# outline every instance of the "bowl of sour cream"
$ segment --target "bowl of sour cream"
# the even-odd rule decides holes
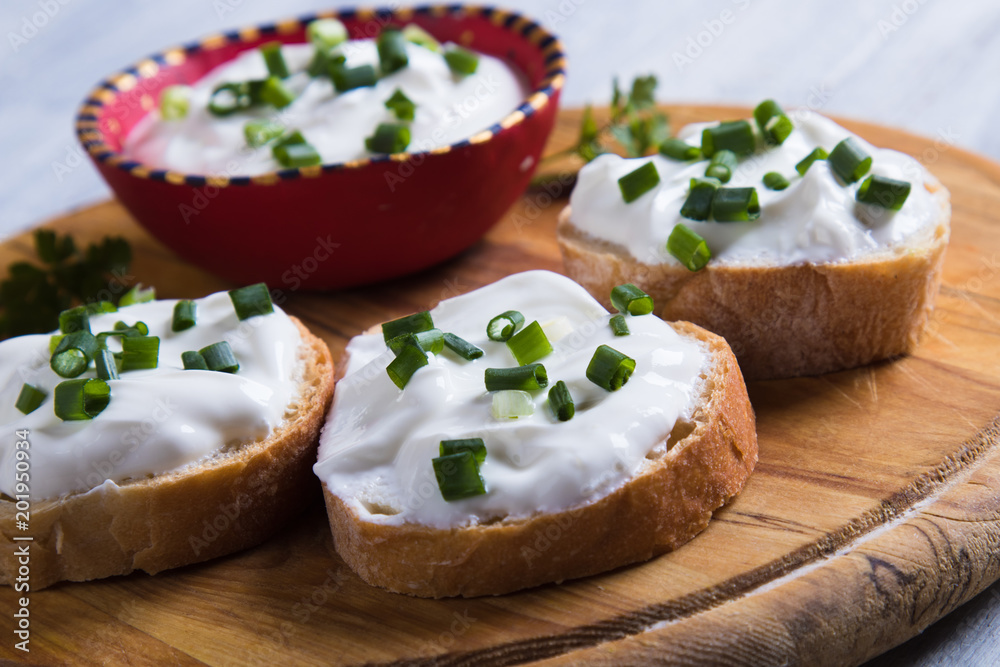
[[[565,60],[559,41],[525,16],[495,8],[450,5],[394,9],[361,9],[330,12],[212,35],[190,45],[167,49],[109,77],[87,96],[76,117],[77,136],[105,181],[136,220],[181,257],[221,277],[242,284],[263,281],[276,288],[333,289],[388,279],[423,269],[458,254],[481,238],[526,188],[552,127],[565,74]]]

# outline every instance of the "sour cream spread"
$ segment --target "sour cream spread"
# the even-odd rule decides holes
[[[227,292],[221,292],[196,300],[197,325],[175,334],[171,329],[174,300],[161,300],[124,307],[117,312],[90,316],[91,332],[111,331],[118,320],[131,326],[141,320],[160,341],[157,369],[125,371],[118,380],[109,380],[111,399],[107,407],[89,421],[62,421],[54,412],[53,388],[64,380],[49,368],[49,335],[27,335],[0,342],[0,420],[9,436],[0,441],[0,491],[14,498],[16,459],[14,433],[25,431],[30,447],[30,494],[33,499],[48,499],[113,483],[174,471],[210,458],[227,445],[263,438],[284,421],[286,410],[297,394],[300,365],[298,354],[301,338],[295,324],[276,305],[274,313],[239,321]],[[201,370],[183,370],[181,353],[228,340],[241,369],[235,374]],[[44,402],[30,414],[24,415],[14,406],[24,382],[48,392]],[[96,377],[93,366],[80,377]],[[110,337],[108,348],[121,347]]]
[[[698,343],[681,337],[654,315],[628,317],[629,336],[614,337],[608,324],[609,313],[580,286],[566,277],[542,270],[513,275],[486,287],[440,303],[431,313],[436,327],[459,336],[484,350],[484,357],[468,362],[446,349],[439,355],[429,355],[429,365],[419,368],[401,392],[386,375],[386,366],[393,358],[380,333],[357,336],[348,345],[349,360],[344,377],[336,385],[334,404],[321,438],[316,475],[359,516],[368,521],[392,525],[411,523],[444,528],[566,510],[604,498],[650,464],[647,454],[663,453],[666,438],[678,421],[690,419],[701,390],[708,356]],[[546,368],[550,387],[533,392],[534,414],[516,420],[491,417],[491,394],[485,390],[484,370],[518,366],[505,343],[488,340],[485,327],[494,316],[511,309],[522,312],[526,325],[536,320],[548,331],[554,351],[538,361]],[[435,479],[432,460],[439,455],[439,441],[482,437],[488,453],[480,469],[488,493],[451,502],[444,501]],[[585,372],[596,348],[604,343],[636,360],[636,371],[621,389],[611,393],[588,380]],[[547,403],[547,391],[558,379],[566,383],[576,405],[576,415],[567,422],[556,421]]]
[[[869,255],[897,250],[916,236],[931,232],[941,220],[942,203],[924,185],[938,183],[915,159],[896,151],[877,148],[825,117],[805,110],[791,114],[795,128],[782,145],[774,147],[759,142],[757,153],[741,159],[727,187],[756,187],[761,210],[759,219],[749,222],[692,221],[679,214],[688,195],[690,178],[703,177],[708,161],[682,162],[659,156],[630,159],[605,154],[582,168],[570,199],[572,225],[589,235],[624,247],[634,259],[647,264],[680,264],[666,250],[667,239],[676,224],[682,223],[704,238],[712,254],[711,264],[778,265],[848,261]],[[910,182],[912,191],[900,211],[892,212],[857,203],[855,197],[861,182],[843,186],[824,160],[815,161],[804,177],[800,178],[794,166],[819,146],[830,152],[840,141],[853,136],[873,159],[870,173]],[[623,201],[617,180],[650,160],[655,163],[661,182],[655,189],[629,204]],[[771,191],[762,185],[763,175],[774,170],[792,181],[784,191]],[[716,123],[688,125],[677,136],[700,147],[702,130]]]
[[[247,146],[243,128],[247,121],[270,118],[302,133],[307,142],[317,150],[325,164],[371,157],[364,143],[380,123],[399,123],[394,113],[383,104],[399,88],[416,106],[408,152],[424,151],[466,139],[496,123],[515,110],[526,99],[527,87],[519,74],[501,60],[481,53],[476,73],[465,77],[454,76],[441,53],[407,42],[408,66],[380,78],[375,85],[337,93],[327,76],[312,78],[305,70],[314,55],[314,48],[307,44],[284,45],[282,53],[292,76],[284,82],[298,96],[290,105],[279,111],[271,107],[254,108],[218,118],[206,109],[212,92],[219,84],[267,78],[267,68],[259,50],[250,50],[213,70],[192,87],[188,115],[182,120],[164,121],[154,109],[137,124],[124,141],[123,153],[151,167],[201,174],[255,175],[283,168],[272,158],[270,145],[257,148]],[[341,48],[349,68],[370,64],[378,68],[379,59],[374,39],[347,41]]]

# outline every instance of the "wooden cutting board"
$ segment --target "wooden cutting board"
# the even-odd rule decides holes
[[[426,601],[388,593],[363,584],[335,555],[318,492],[314,507],[267,544],[230,557],[153,576],[141,574],[87,583],[70,583],[31,593],[31,654],[14,651],[10,633],[0,644],[0,657],[49,664],[68,662],[212,664],[343,664],[374,663],[504,665],[540,660],[556,664],[599,663],[850,664],[862,662],[917,633],[1000,577],[1000,257],[1000,166],[939,141],[862,123],[844,123],[869,141],[917,156],[946,184],[953,196],[953,230],[931,334],[913,357],[821,377],[754,383],[748,389],[758,418],[760,462],[743,493],[695,540],[672,554],[600,576],[493,598]],[[438,301],[528,268],[562,269],[553,233],[557,213],[566,202],[547,193],[530,192],[484,240],[460,257],[427,272],[394,282],[341,292],[292,294],[287,308],[327,340],[337,357],[350,337],[379,322],[432,306]],[[230,286],[184,264],[136,225],[116,202],[109,202],[69,214],[45,225],[89,241],[110,233],[126,235],[135,249],[134,275],[166,297],[196,297]],[[668,107],[675,128],[694,120],[747,116],[747,110],[715,107]],[[567,111],[549,145],[553,151],[573,142],[580,112]],[[0,245],[0,266],[29,255],[27,234]],[[16,595],[0,590],[0,608],[14,611]],[[539,549],[560,547],[542,540]]]

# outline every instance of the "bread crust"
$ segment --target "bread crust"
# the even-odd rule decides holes
[[[150,574],[232,553],[264,541],[300,511],[315,490],[312,468],[320,430],[333,395],[333,360],[327,345],[313,334],[296,318],[291,318],[301,333],[302,378],[293,415],[265,440],[244,444],[199,465],[145,479],[132,480],[50,500],[32,502],[30,518],[30,590],[38,590],[59,581],[84,581],[144,570]],[[0,500],[0,532],[4,533],[0,554],[0,583],[13,585],[19,568],[15,548],[26,543],[11,540],[20,533],[15,530],[15,505],[10,500]]]
[[[901,252],[848,262],[767,267],[709,264],[697,273],[673,264],[650,265],[634,260],[625,248],[592,237],[573,225],[569,206],[561,212],[556,233],[567,273],[607,307],[612,287],[631,281],[652,295],[663,319],[692,321],[724,337],[732,347],[747,381],[821,374],[851,368],[911,352],[917,347],[929,320],[941,278],[941,271],[949,235],[950,205],[948,191],[935,181],[927,185],[939,206],[938,221],[930,235]]]
[[[708,525],[713,512],[737,494],[754,468],[758,454],[754,415],[736,359],[724,340],[688,322],[670,323],[680,335],[698,339],[712,360],[704,382],[702,398],[691,423],[676,426],[673,434],[663,434],[669,448],[620,488],[600,500],[567,511],[462,528],[440,529],[417,524],[387,525],[364,520],[324,485],[324,492],[336,549],[345,562],[367,583],[418,597],[435,597],[496,595],[543,584],[587,576],[651,558],[676,548],[690,540]]]

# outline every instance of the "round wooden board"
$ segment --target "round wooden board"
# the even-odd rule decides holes
[[[318,491],[315,506],[275,539],[246,552],[150,577],[142,573],[95,582],[62,584],[31,594],[31,654],[20,654],[5,640],[0,657],[50,664],[84,660],[115,663],[239,664],[268,663],[327,664],[385,663],[505,665],[540,660],[563,664],[580,663],[857,664],[911,637],[1000,577],[1000,485],[1000,279],[1000,166],[945,144],[869,124],[846,122],[867,140],[918,156],[952,190],[953,231],[932,331],[915,356],[828,376],[750,384],[749,391],[758,419],[760,463],[741,496],[721,511],[703,534],[674,553],[603,575],[493,598],[426,600],[392,594],[364,585],[335,555]],[[288,293],[287,309],[327,340],[337,357],[350,337],[376,323],[421,309],[514,272],[532,268],[562,269],[553,231],[563,193],[530,192],[479,245],[442,266],[396,282],[334,293]],[[161,297],[197,297],[229,286],[181,262],[139,228],[117,204],[109,201],[46,224],[86,241],[114,232],[133,242],[135,278],[156,286]],[[694,120],[747,116],[747,109],[668,106],[674,128]],[[549,147],[554,151],[574,141],[580,111],[564,111]],[[1,265],[31,254],[26,234],[0,246]],[[559,549],[558,536],[539,535],[538,549]],[[0,595],[4,609],[15,609],[16,594],[7,588]]]

